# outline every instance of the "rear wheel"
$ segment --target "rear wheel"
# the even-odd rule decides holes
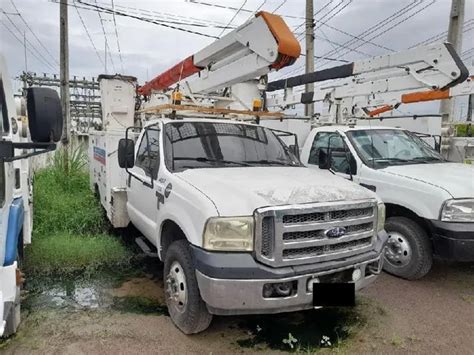
[[[212,320],[212,316],[208,311],[206,305],[200,295],[196,278],[193,258],[188,244],[186,240],[179,240],[172,243],[166,252],[164,267],[165,287],[165,295],[169,313],[174,324],[185,334],[192,334],[201,332],[208,328]]]
[[[430,241],[425,231],[414,221],[405,217],[392,217],[387,219],[385,226],[388,238],[384,253],[384,270],[389,273],[402,278],[410,280],[419,279],[428,273],[432,265],[432,249]]]

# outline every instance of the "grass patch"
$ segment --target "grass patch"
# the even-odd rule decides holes
[[[120,241],[116,237],[105,234],[89,235],[80,235],[64,232],[50,235],[40,238],[34,240],[31,248],[28,248],[28,252],[25,261],[25,266],[29,272],[47,274],[53,274],[57,272],[64,274],[69,274],[80,270],[86,272],[91,272],[103,267],[111,268],[128,264],[127,253]]]
[[[53,157],[51,166],[36,173],[34,180],[34,224],[32,244],[25,249],[25,267],[27,272],[37,274],[68,274],[80,271],[93,271],[103,267],[112,268],[126,264],[130,259],[130,253],[118,238],[107,233],[107,222],[102,207],[90,189],[89,184],[89,174],[85,171],[86,157],[84,152],[80,147],[69,151],[68,173],[64,168],[64,150],[59,150]]]
[[[168,315],[168,311],[166,306],[162,304],[155,300],[150,299],[145,297],[137,296],[127,296],[123,297],[114,297],[112,308],[119,311],[131,313],[140,314]]]
[[[473,137],[474,135],[474,127],[471,126],[471,124],[457,124],[455,127],[455,135],[458,137]]]

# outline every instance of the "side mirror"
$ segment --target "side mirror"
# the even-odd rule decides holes
[[[62,134],[63,124],[63,118],[60,100],[58,94],[55,90],[47,88],[27,88],[27,105],[29,128],[30,134],[33,142],[47,143],[52,141],[56,142],[60,140]]]
[[[134,165],[134,141],[130,139],[123,138],[119,140],[118,149],[118,161],[120,168],[132,168]]]
[[[329,149],[325,150],[326,149],[320,149],[318,155],[318,167],[321,169],[329,169],[330,167],[329,162],[330,164],[329,153]]]

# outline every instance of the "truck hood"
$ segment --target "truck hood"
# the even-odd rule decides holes
[[[389,174],[400,176],[429,184],[444,190],[450,194],[453,198],[474,197],[474,167],[466,164],[456,163],[438,163],[434,164],[423,164],[407,165],[393,166],[385,168],[382,171]]]
[[[175,174],[205,194],[215,205],[220,215],[229,216],[252,215],[256,208],[280,205],[349,200],[359,200],[377,197],[374,193],[347,180],[336,176],[325,170],[315,170],[303,167],[234,167],[236,168],[198,169],[190,169]]]

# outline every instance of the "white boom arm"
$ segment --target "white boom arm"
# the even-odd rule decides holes
[[[456,87],[455,92],[466,92],[472,89],[456,85],[464,82],[468,76],[468,71],[450,44],[438,44],[416,48],[402,52],[389,54],[359,61],[345,65],[274,82],[268,83],[268,91],[284,89],[284,95],[274,95],[267,98],[267,108],[285,108],[293,104],[323,101],[330,104],[328,114],[332,121],[341,123],[353,116],[364,116],[371,117],[398,107],[400,104],[431,100],[436,96],[440,99],[449,97],[451,88]],[[338,80],[318,89],[313,93],[293,93],[293,87],[312,82],[326,81],[334,79]],[[421,93],[405,95],[413,90],[429,90],[420,96]]]
[[[147,96],[154,90],[166,90],[172,85],[180,82],[185,91],[191,94],[209,93],[217,89],[226,87],[265,75],[273,69],[278,69],[292,64],[299,57],[301,49],[299,44],[295,37],[281,17],[267,12],[258,12],[256,16],[237,28],[193,55],[182,61],[138,89],[140,94]],[[191,80],[184,80],[197,72],[200,76]]]

